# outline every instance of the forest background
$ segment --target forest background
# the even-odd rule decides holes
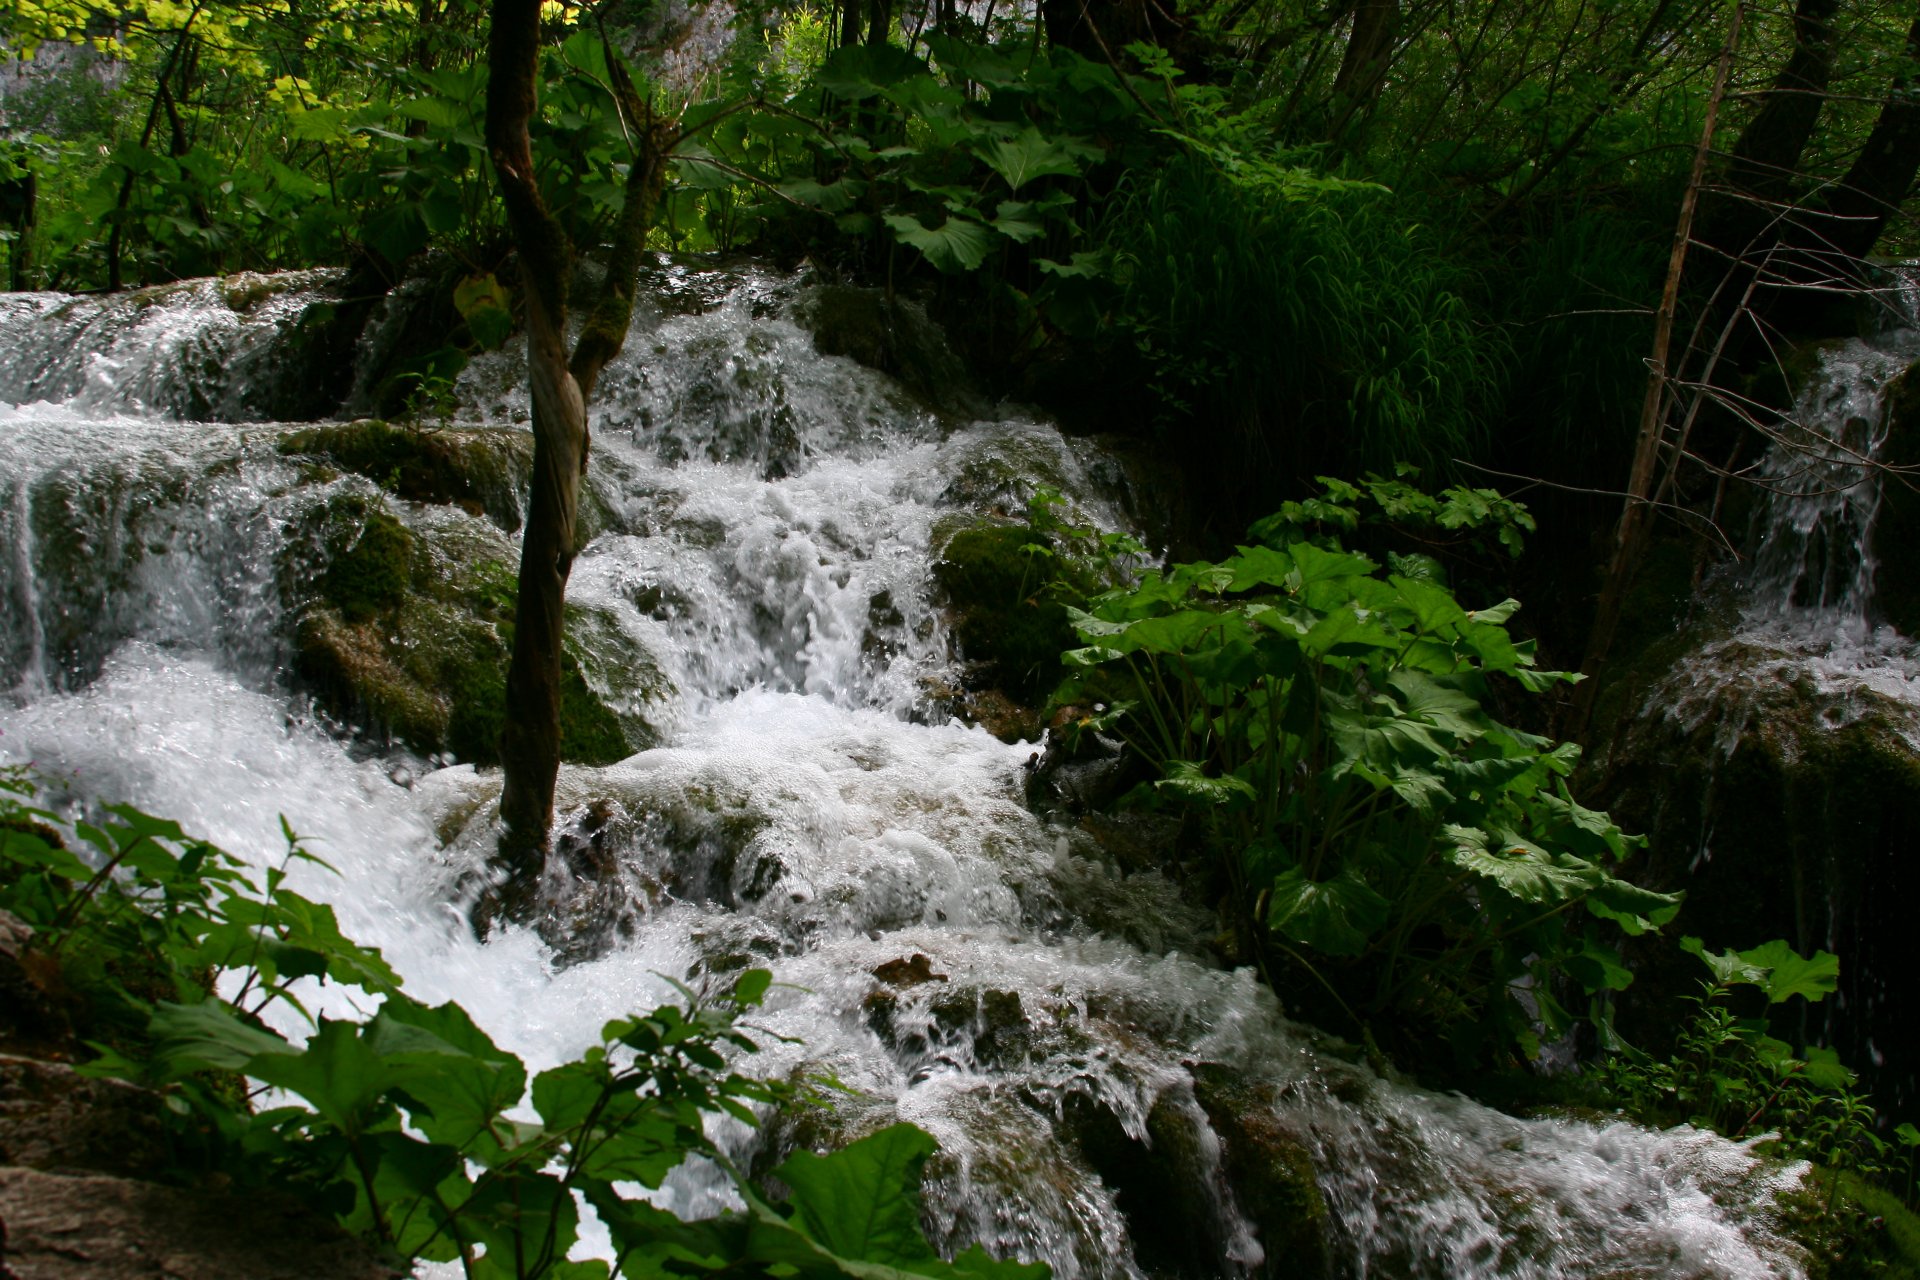
[[[1595,672],[1669,627],[1645,585],[1695,582],[1736,543],[1753,493],[1745,474],[1782,425],[1803,367],[1797,343],[1873,325],[1898,289],[1876,263],[1912,252],[1904,210],[1920,163],[1920,13],[1904,4],[1703,0],[1229,0],[1044,0],[1036,6],[847,0],[833,7],[604,4],[542,7],[531,152],[552,217],[588,265],[616,244],[635,168],[661,171],[643,242],[652,250],[754,254],[878,286],[937,317],[988,392],[1041,404],[1072,428],[1126,434],[1163,451],[1179,557],[1227,555],[1256,519],[1291,509],[1269,540],[1304,564],[1332,530],[1376,554],[1415,547],[1460,594],[1525,597],[1544,665]],[[11,62],[0,151],[0,226],[14,289],[117,290],[199,275],[331,266],[348,269],[347,298],[373,299],[412,277],[445,294],[446,325],[390,373],[382,394],[394,415],[435,415],[469,357],[508,342],[529,308],[487,133],[487,9],[472,0],[157,0],[113,6],[19,0],[0,26]],[[1593,683],[1480,686],[1459,737],[1533,766],[1549,754],[1530,732],[1586,733]],[[1353,1000],[1344,964],[1373,905],[1314,891],[1341,878],[1296,874],[1296,915],[1271,914],[1273,887],[1235,882],[1254,920],[1332,973],[1330,1021]],[[1281,764],[1204,758],[1171,739],[1150,762],[1229,828],[1246,820],[1220,779]],[[1702,1011],[1741,985],[1779,1001],[1831,989],[1830,973],[1769,989],[1769,974],[1805,972],[1779,952],[1712,955]],[[1643,1062],[1617,1081],[1620,1096],[1743,1129],[1744,1111],[1722,1097],[1696,1098]],[[1667,922],[1671,904],[1604,877],[1564,891],[1633,935]],[[1822,1074],[1812,1047],[1736,1035],[1755,1089]],[[1445,1076],[1525,1049],[1510,1027],[1447,1055],[1402,1043],[1388,1050]],[[1614,950],[1574,936],[1562,961],[1589,995],[1623,984]],[[1889,1168],[1886,1145],[1856,1118],[1823,1157]],[[1561,789],[1556,814],[1618,861],[1623,837]],[[1081,641],[1140,620],[1124,599],[1082,617]],[[1082,535],[1038,509],[1029,521],[1058,550]],[[1536,530],[1493,490],[1555,511]],[[1286,586],[1240,563],[1240,590]],[[1232,836],[1244,850],[1274,835],[1270,822]],[[1496,645],[1472,653],[1488,673],[1507,667]],[[1399,586],[1409,616],[1433,602]],[[1230,708],[1244,688],[1201,695]],[[1371,476],[1357,489],[1316,478]]]

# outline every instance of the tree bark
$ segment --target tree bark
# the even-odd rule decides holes
[[[518,253],[526,326],[534,444],[533,478],[522,550],[512,652],[506,680],[506,718],[500,746],[503,773],[500,858],[507,876],[496,907],[512,919],[530,915],[545,865],[560,758],[560,718],[565,590],[578,544],[578,493],[591,445],[585,406],[601,370],[624,346],[645,236],[661,191],[670,130],[645,109],[617,56],[611,59],[617,107],[640,134],[614,230],[605,284],[589,309],[585,329],[570,361],[565,342],[572,249],[562,226],[547,207],[536,180],[528,126],[537,106],[540,0],[494,0],[488,50],[490,65],[486,110],[486,138]],[[489,916],[495,905],[484,903],[478,915]]]
[[[1393,44],[1398,33],[1400,18],[1399,0],[1354,0],[1351,32],[1332,87],[1333,119],[1329,134],[1337,141],[1344,135],[1355,119],[1365,114],[1377,98],[1390,64]]]
[[[1911,192],[1920,163],[1920,90],[1911,74],[1901,74],[1895,78],[1867,142],[1836,189],[1825,202],[1821,231],[1834,250],[1858,259],[1866,256],[1874,247],[1892,216]],[[1920,18],[1916,18],[1906,37],[1905,53],[1910,63],[1920,59]]]
[[[1839,0],[1799,0],[1793,22],[1795,45],[1759,110],[1743,129],[1731,152],[1728,179],[1737,190],[1768,200],[1778,200],[1788,192],[1803,153],[1817,125],[1832,72],[1833,37],[1832,24]]]
[[[1648,362],[1648,378],[1623,510],[1582,669],[1588,678],[1574,701],[1574,721],[1567,736],[1578,736],[1591,709],[1592,678],[1610,648],[1624,606],[1625,595],[1644,549],[1651,511],[1650,503],[1665,427],[1672,328],[1698,201],[1734,54],[1739,40],[1746,5],[1736,2],[1717,67],[1702,132],[1678,217]]]

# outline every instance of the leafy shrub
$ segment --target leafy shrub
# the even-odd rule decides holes
[[[1298,156],[1292,165],[1228,166],[1215,154],[1192,151],[1173,158],[1122,193],[1102,232],[1118,284],[1117,324],[1144,361],[1150,388],[1167,419],[1200,424],[1221,485],[1244,501],[1271,501],[1278,483],[1326,467],[1387,467],[1400,458],[1435,467],[1474,450],[1503,374],[1502,335],[1476,322],[1466,300],[1475,282],[1391,194],[1371,185],[1317,176]]]
[[[1494,677],[1537,693],[1574,676],[1534,670],[1531,644],[1516,642],[1504,628],[1516,601],[1469,611],[1409,557],[1389,571],[1323,536],[1318,546],[1284,515],[1263,524],[1273,543],[1244,547],[1224,562],[1173,565],[1068,613],[1085,646],[1065,655],[1079,673],[1058,698],[1099,709],[1080,728],[1117,733],[1160,774],[1149,799],[1191,813],[1220,862],[1255,951],[1266,963],[1294,968],[1318,984],[1348,1022],[1369,1030],[1387,1027],[1402,1049],[1451,1042],[1461,1063],[1480,1061],[1506,1043],[1530,1058],[1575,1020],[1561,1000],[1567,990],[1593,997],[1632,981],[1607,935],[1654,931],[1677,913],[1679,897],[1637,888],[1607,870],[1639,842],[1573,799],[1566,785],[1579,751],[1498,722],[1484,708]]]
[[[723,1114],[755,1127],[758,1107],[806,1104],[802,1088],[733,1073],[724,1050],[758,1051],[738,1020],[770,990],[772,973],[756,968],[704,997],[682,986],[685,1004],[610,1022],[582,1058],[535,1075],[486,1036],[456,1003],[428,1006],[410,998],[379,954],[342,936],[330,909],[286,888],[288,863],[317,861],[288,830],[288,859],[257,884],[240,861],[162,820],[116,805],[105,823],[69,825],[92,859],[65,849],[57,815],[32,806],[35,784],[16,770],[0,776],[0,905],[35,928],[20,969],[44,996],[66,992],[74,955],[107,954],[125,963],[95,967],[96,995],[124,1012],[146,1014],[143,1032],[106,1046],[85,1070],[160,1088],[229,1178],[298,1192],[386,1250],[398,1264],[457,1261],[472,1280],[571,1280],[713,1274],[1046,1280],[1045,1265],[995,1261],[976,1246],[948,1264],[920,1233],[920,1177],[934,1140],[908,1124],[891,1126],[827,1157],[799,1152],[773,1171],[792,1193],[776,1208],[706,1134],[706,1118]],[[745,1207],[708,1221],[684,1222],[629,1193],[632,1183],[651,1189],[691,1157],[708,1161],[728,1174]],[[344,983],[380,1000],[376,1013],[353,1020],[310,1017],[295,987],[302,980]],[[583,1199],[596,1210],[618,1250],[614,1263],[569,1260]],[[312,1030],[300,1043],[276,1033],[260,1016],[272,1005],[306,1020]],[[280,1090],[280,1104],[256,1112],[249,1103],[263,1089]],[[76,1017],[84,1033],[99,1019]]]

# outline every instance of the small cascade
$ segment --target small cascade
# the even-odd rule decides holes
[[[1906,857],[1909,830],[1920,809],[1920,643],[1896,624],[1888,574],[1905,556],[1889,514],[1903,501],[1912,412],[1901,410],[1920,352],[1912,283],[1902,280],[1887,326],[1875,335],[1820,344],[1790,415],[1752,475],[1758,488],[1746,566],[1709,590],[1693,629],[1697,644],[1647,683],[1641,706],[1613,748],[1614,807],[1652,835],[1657,877],[1690,893],[1685,926],[1723,948],[1784,936],[1801,951],[1830,950],[1842,957],[1842,990],[1815,1010],[1801,1032],[1811,1042],[1836,1046],[1883,1112],[1908,1119],[1920,1102],[1920,1010],[1904,981],[1905,904],[1920,883]]]
[[[263,861],[275,855],[281,813],[342,873],[295,867],[301,889],[334,903],[346,931],[383,949],[422,1000],[456,999],[535,1071],[577,1055],[608,1019],[675,998],[661,974],[700,980],[767,963],[780,979],[762,1020],[782,1037],[747,1070],[829,1072],[854,1090],[830,1112],[794,1116],[770,1133],[719,1131],[743,1163],[764,1169],[793,1147],[833,1145],[900,1118],[933,1132],[943,1149],[929,1169],[928,1225],[936,1241],[1044,1258],[1064,1280],[1308,1274],[1349,1277],[1799,1277],[1806,1261],[1780,1222],[1803,1172],[1711,1135],[1603,1120],[1521,1119],[1375,1075],[1355,1049],[1287,1019],[1284,996],[1206,958],[1215,920],[1157,871],[1126,866],[1085,831],[1038,818],[1023,801],[1031,743],[1009,744],[950,718],[940,692],[958,673],[931,568],[952,528],[1000,518],[1042,482],[1108,528],[1130,522],[1116,460],[1028,415],[927,402],[888,377],[819,349],[804,323],[815,285],[774,272],[662,263],[595,410],[589,527],[570,590],[582,678],[617,714],[646,720],[614,763],[564,768],[549,920],[477,943],[464,923],[467,887],[491,845],[499,775],[351,731],[311,711],[307,631],[331,626],[337,652],[399,679],[415,655],[385,631],[431,605],[415,636],[470,625],[444,601],[486,597],[515,551],[511,505],[348,454],[380,436],[314,436],[279,422],[213,427],[179,421],[232,389],[231,373],[199,363],[196,333],[252,341],[210,311],[217,285],[197,283],[112,322],[74,318],[92,304],[43,297],[0,307],[7,350],[52,353],[81,336],[122,363],[95,380],[89,351],[0,373],[11,406],[0,410],[8,702],[0,707],[0,758],[34,761],[76,804],[123,798]],[[427,434],[440,456],[524,457],[518,360],[500,352],[462,376],[455,422]],[[670,1178],[660,1202],[689,1215],[725,1204],[723,1180],[690,1168]],[[380,541],[411,549],[410,580],[385,580]],[[373,604],[316,606],[316,577]],[[304,283],[273,295],[297,325]]]

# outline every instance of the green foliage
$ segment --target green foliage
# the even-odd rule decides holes
[[[1623,1044],[1600,1066],[1603,1085],[1619,1103],[1638,1116],[1695,1123],[1740,1138],[1773,1130],[1782,1154],[1807,1157],[1832,1170],[1848,1170],[1895,1183],[1903,1173],[1911,1200],[1912,1151],[1920,1145],[1920,1134],[1908,1125],[1896,1130],[1891,1144],[1876,1132],[1874,1108],[1855,1091],[1855,1078],[1832,1049],[1808,1044],[1797,1046],[1774,1035],[1766,1010],[1789,1001],[1818,1002],[1838,988],[1839,960],[1827,951],[1803,958],[1781,939],[1745,951],[1709,952],[1698,938],[1687,937],[1680,948],[1699,958],[1710,975],[1686,1001],[1686,1019],[1672,1056],[1660,1060]],[[1743,994],[1758,1011],[1743,1017],[1734,1007]],[[1893,1161],[1894,1143],[1907,1149],[1906,1160]]]
[[[1431,579],[1390,571],[1324,537],[1316,544],[1285,516],[1263,525],[1274,538],[1221,562],[1177,564],[1068,612],[1084,646],[1065,655],[1080,672],[1056,700],[1103,708],[1081,727],[1118,733],[1160,773],[1148,799],[1190,813],[1217,854],[1254,932],[1253,944],[1318,980],[1343,1015],[1417,1053],[1450,1041],[1463,1065],[1509,1045],[1528,1057],[1576,1017],[1560,1002],[1568,989],[1592,998],[1632,980],[1607,936],[1651,932],[1673,918],[1680,898],[1634,887],[1608,870],[1639,843],[1573,799],[1567,785],[1578,751],[1496,721],[1485,709],[1495,677],[1536,693],[1576,677],[1534,669],[1531,643],[1515,641],[1505,628],[1516,601],[1470,611]],[[1511,530],[1524,511],[1500,501],[1461,524]],[[1360,489],[1328,486],[1350,505]]]
[[[1250,481],[1273,471],[1297,473],[1305,464],[1385,468],[1401,458],[1439,467],[1477,450],[1507,362],[1501,334],[1476,319],[1468,301],[1477,286],[1458,258],[1447,255],[1395,196],[1362,183],[1287,184],[1195,152],[1173,158],[1128,186],[1104,226],[1101,240],[1117,265],[1116,325],[1139,356],[1164,420],[1201,424],[1204,455],[1213,459],[1230,492],[1244,493]]]
[[[163,1089],[185,1124],[198,1126],[225,1175],[298,1194],[380,1245],[397,1264],[457,1261],[473,1280],[763,1273],[812,1277],[1046,1280],[1045,1265],[995,1261],[976,1247],[945,1263],[920,1233],[920,1178],[934,1141],[912,1125],[894,1125],[829,1156],[798,1153],[774,1172],[793,1192],[785,1205],[772,1205],[707,1135],[705,1119],[721,1114],[755,1127],[764,1108],[814,1104],[802,1087],[739,1075],[729,1058],[759,1049],[739,1020],[770,991],[771,973],[755,968],[703,996],[681,986],[685,1004],[612,1021],[581,1058],[532,1076],[453,1003],[430,1007],[413,1000],[378,954],[343,937],[330,910],[286,888],[287,864],[317,861],[288,830],[287,860],[256,885],[244,864],[165,821],[116,806],[104,824],[71,823],[89,858],[64,848],[53,812],[33,807],[35,784],[18,769],[0,777],[0,904],[36,928],[22,969],[54,991],[78,954],[112,955],[168,980],[160,990],[138,989],[107,974],[100,989],[125,1015],[146,1014],[141,1034],[106,1045],[88,1070]],[[686,1223],[631,1194],[631,1187],[654,1188],[688,1159],[711,1161],[732,1179],[746,1209]],[[379,998],[376,1012],[350,1020],[310,1016],[301,997],[328,981]],[[613,1263],[570,1261],[583,1200],[595,1207],[619,1251]],[[260,1014],[276,1005],[308,1023],[303,1039],[283,1037]],[[230,1080],[277,1089],[283,1101],[258,1112]]]
[[[1285,502],[1275,514],[1254,523],[1249,534],[1257,540],[1281,545],[1308,539],[1335,550],[1340,538],[1357,532],[1365,525],[1381,525],[1426,535],[1444,535],[1465,541],[1478,550],[1485,551],[1487,533],[1513,558],[1522,554],[1525,536],[1537,528],[1526,507],[1492,489],[1452,486],[1432,495],[1410,482],[1419,476],[1419,468],[1400,462],[1391,480],[1369,473],[1357,484],[1323,476],[1316,477],[1322,492],[1305,500]],[[1432,569],[1409,561],[1394,568],[1410,577],[1432,576]]]

